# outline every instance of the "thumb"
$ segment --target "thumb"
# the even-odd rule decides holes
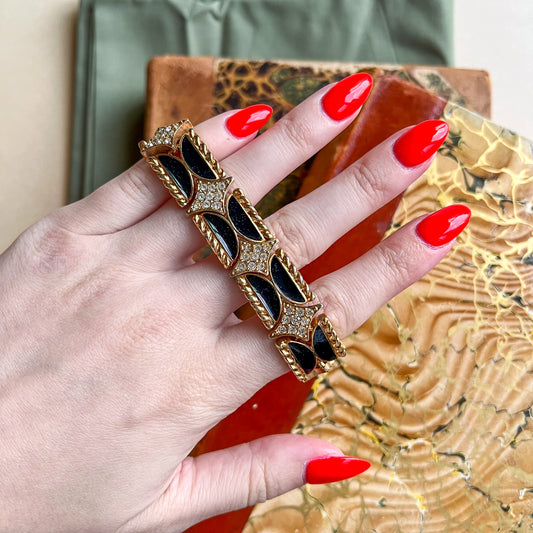
[[[287,434],[269,436],[241,445],[195,457],[189,457],[182,462],[164,494],[153,504],[125,526],[124,531],[176,532],[181,531],[194,524],[212,516],[259,503],[285,493],[306,483],[325,483],[350,478],[368,469],[371,464],[361,459],[344,456],[340,450],[328,442],[305,436]]]

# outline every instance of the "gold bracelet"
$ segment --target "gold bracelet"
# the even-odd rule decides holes
[[[299,272],[278,244],[277,240],[240,189],[229,189],[234,179],[228,176],[196,133],[188,119],[159,129],[151,139],[139,143],[140,152],[176,201],[192,219],[224,267],[228,270],[247,298],[275,342],[278,349],[297,378],[304,382],[321,373],[331,370],[339,358],[345,355],[345,350],[326,315],[320,312],[322,308]]]

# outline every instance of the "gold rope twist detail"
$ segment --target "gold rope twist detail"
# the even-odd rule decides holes
[[[192,217],[194,222],[200,231],[204,236],[209,245],[217,256],[225,268],[229,268],[233,260],[227,253],[220,244],[214,233],[206,222],[204,218],[199,215],[195,215]]]
[[[242,204],[245,210],[259,229],[263,237],[267,240],[275,238],[273,234],[266,225],[261,217],[255,208],[245,196],[240,188],[233,191],[233,196]]]
[[[213,167],[219,178],[223,179],[227,177],[226,173],[222,168],[219,162],[215,159],[213,155],[210,151],[207,146],[200,138],[192,127],[188,132],[188,134],[196,147],[197,147],[208,163]]]
[[[278,257],[283,264],[288,270],[290,274],[308,301],[315,300],[315,296],[312,292],[309,286],[301,274],[289,258],[282,248],[278,248],[277,253]]]
[[[262,321],[267,329],[272,329],[275,323],[275,322],[253,290],[244,276],[238,276],[234,278],[237,283],[249,301],[259,317]]]
[[[319,317],[319,323],[321,327],[333,348],[337,357],[343,357],[346,355],[345,348],[336,333],[330,321],[327,316],[324,314]]]
[[[158,177],[162,182],[165,187],[170,193],[180,206],[183,207],[187,204],[188,200],[184,195],[176,184],[167,176],[166,171],[159,161],[157,157],[149,156],[147,160],[152,170],[156,173]]]
[[[287,344],[283,341],[275,344],[288,365],[299,381],[303,382],[307,381],[313,377],[314,373],[307,375],[303,372],[295,361],[291,351]]]

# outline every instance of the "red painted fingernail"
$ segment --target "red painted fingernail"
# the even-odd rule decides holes
[[[429,245],[437,247],[442,246],[450,242],[462,232],[467,225],[471,216],[471,212],[469,208],[460,204],[456,204],[444,208],[424,218],[418,225],[416,229],[417,233],[422,240]]]
[[[263,104],[256,104],[238,111],[230,116],[226,121],[226,126],[232,135],[239,137],[245,137],[257,132],[270,118],[273,111],[270,106]]]
[[[332,86],[322,99],[322,107],[329,117],[338,121],[345,119],[354,114],[363,104],[366,100],[371,90],[373,82],[372,77],[366,73],[357,73],[341,80]]]
[[[329,483],[346,479],[356,476],[370,468],[371,464],[367,461],[355,457],[341,456],[328,456],[330,457],[317,458],[310,461],[307,465],[305,475],[305,482],[312,484],[316,484]]]
[[[402,135],[396,142],[393,149],[398,160],[406,167],[414,167],[426,161],[435,154],[444,141],[448,133],[449,128],[445,121],[438,120],[427,120],[413,127]]]

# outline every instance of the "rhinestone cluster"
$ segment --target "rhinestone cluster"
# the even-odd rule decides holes
[[[161,127],[157,129],[153,137],[146,143],[147,147],[151,147],[165,144],[166,145],[172,146],[173,139],[175,134],[181,125],[178,124],[175,124],[164,127]]]
[[[269,268],[268,263],[270,254],[275,243],[275,240],[269,240],[262,243],[250,243],[242,240],[241,248],[241,252],[239,256],[239,260],[233,270],[232,275],[237,275],[246,272],[260,272],[268,275]]]
[[[303,339],[308,340],[311,320],[321,306],[320,305],[316,305],[308,307],[298,307],[284,302],[283,307],[283,312],[279,324],[271,334],[271,336],[289,335],[296,335]]]
[[[197,191],[193,202],[188,211],[190,213],[207,210],[218,211],[216,212],[224,213],[224,199],[226,191],[231,181],[230,178],[222,180],[205,180],[197,178]]]

